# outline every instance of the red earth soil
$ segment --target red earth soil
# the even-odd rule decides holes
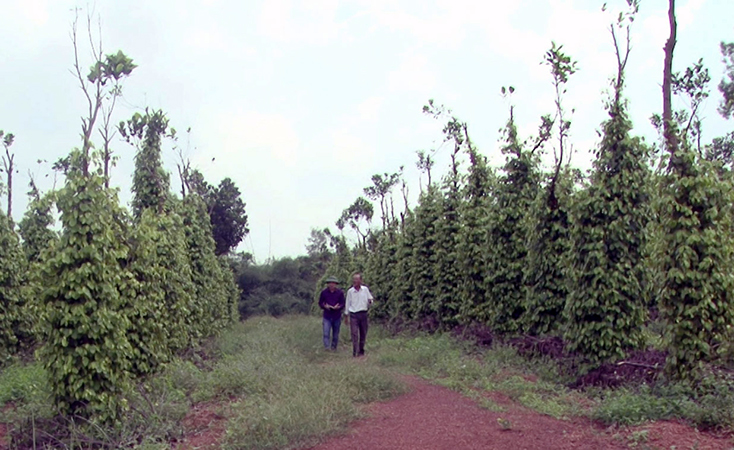
[[[219,442],[225,431],[226,422],[226,418],[217,412],[222,406],[221,404],[211,403],[196,404],[183,421],[184,428],[186,432],[183,440],[174,447],[178,450],[212,450],[220,448]]]
[[[655,449],[691,449],[728,450],[732,448],[732,440],[728,437],[699,433],[684,424],[664,422],[622,430],[606,429],[586,419],[559,420],[538,413],[517,405],[500,395],[491,394],[491,398],[504,407],[505,411],[495,412],[480,408],[475,402],[451,390],[414,378],[405,378],[412,388],[410,393],[390,401],[368,405],[368,417],[355,423],[350,431],[344,435],[335,437],[309,450],[398,450],[427,449],[444,450],[505,449],[509,450],[598,449],[627,449],[631,447]],[[505,422],[504,428],[497,419]]]

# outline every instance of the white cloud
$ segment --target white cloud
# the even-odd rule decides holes
[[[706,0],[690,0],[683,4],[677,12],[676,17],[679,24],[683,28],[687,28],[694,22],[699,11],[703,6]]]
[[[427,57],[419,54],[409,54],[403,60],[397,69],[388,74],[388,84],[390,89],[394,91],[401,91],[418,92],[429,95],[431,91],[436,85],[436,71],[429,64]]]
[[[311,44],[322,45],[334,41],[338,36],[343,26],[336,22],[336,15],[340,0],[314,0],[294,2],[290,0],[264,0],[257,21],[257,29],[260,34],[275,41],[293,44]]]
[[[48,0],[22,0],[24,1],[15,2],[22,15],[33,27],[42,27],[48,22],[49,16],[49,12],[48,10],[49,4]]]
[[[379,112],[384,102],[384,97],[373,96],[368,98],[362,102],[357,106],[357,110],[360,121],[366,121],[373,122],[377,120],[379,115]]]
[[[214,27],[203,27],[192,30],[189,34],[185,36],[185,41],[187,46],[198,50],[204,50],[208,51],[217,50],[222,50],[228,48],[228,42],[222,31]]]
[[[375,156],[375,149],[360,138],[348,130],[337,129],[331,132],[330,136],[332,147],[328,148],[324,147],[320,156],[323,161],[330,161],[336,167],[355,167],[362,164],[365,161],[372,160]]]

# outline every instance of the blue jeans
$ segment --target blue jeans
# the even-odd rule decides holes
[[[341,317],[333,319],[323,318],[323,339],[324,347],[327,349],[331,348],[333,350],[337,349],[339,334],[341,323]]]

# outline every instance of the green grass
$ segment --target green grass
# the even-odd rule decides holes
[[[406,387],[394,372],[363,360],[356,361],[351,358],[351,351],[343,350],[339,353],[326,352],[322,349],[320,320],[312,317],[297,316],[281,318],[257,317],[236,325],[198,351],[192,352],[190,360],[179,359],[167,365],[162,372],[130,390],[127,394],[131,409],[123,422],[114,429],[103,429],[93,424],[85,423],[60,425],[53,407],[45,372],[39,363],[10,365],[0,372],[0,408],[13,404],[0,417],[15,430],[16,442],[31,446],[34,436],[48,448],[77,448],[80,442],[92,440],[105,443],[108,448],[133,448],[150,449],[169,448],[171,440],[181,438],[184,431],[181,422],[195,403],[207,402],[221,406],[228,418],[223,448],[279,449],[302,446],[343,430],[348,423],[361,415],[361,404],[389,398],[404,392]],[[54,434],[54,439],[43,440],[45,433]]]
[[[216,395],[226,395],[239,387],[245,395],[231,406],[233,411],[222,448],[280,449],[293,448],[315,442],[327,435],[337,432],[362,414],[358,404],[386,399],[404,392],[406,388],[393,373],[367,360],[354,360],[346,349],[336,354],[324,352],[320,340],[320,329],[318,321],[311,318],[289,317],[281,319],[258,318],[244,323],[240,332],[229,336],[223,336],[221,349],[226,358],[212,370],[212,381]],[[245,337],[247,342],[240,342],[240,337]]]
[[[486,391],[500,392],[524,406],[557,418],[563,418],[587,413],[578,406],[589,402],[577,402],[579,394],[564,387],[562,383],[565,379],[554,364],[541,360],[531,361],[518,355],[512,347],[502,346],[482,350],[446,335],[421,335],[378,339],[375,344],[378,363],[385,367],[414,374],[457,391],[477,401],[483,408],[502,411],[502,407],[479,393]]]

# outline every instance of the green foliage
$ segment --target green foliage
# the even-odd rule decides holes
[[[571,124],[571,120],[566,120],[562,100],[568,78],[576,72],[576,63],[553,42],[550,50],[546,52],[544,63],[550,67],[556,94],[556,115],[552,121],[549,116],[543,116],[538,140],[536,146],[542,146],[549,137],[554,124],[557,123],[559,143],[554,149],[555,169],[545,188],[535,201],[528,238],[527,269],[523,277],[527,288],[526,311],[523,322],[526,330],[532,334],[544,334],[557,329],[563,321],[557,320],[562,315],[568,291],[566,260],[570,245],[569,226],[569,206],[573,184],[568,167],[563,171],[565,145]]]
[[[135,216],[139,217],[145,209],[150,208],[161,214],[169,196],[170,177],[162,167],[161,152],[162,139],[168,131],[168,119],[162,111],[158,110],[151,113],[146,110],[145,114],[135,113],[129,121],[120,123],[119,128],[121,135],[129,141],[135,140],[139,141],[138,150],[135,157],[135,167],[132,190],[134,194],[132,205]]]
[[[724,77],[719,83],[718,88],[722,95],[722,99],[719,107],[719,111],[723,117],[728,118],[734,113],[734,42],[728,43],[721,42],[721,51],[724,62],[726,66],[726,72]]]
[[[176,340],[179,348],[188,341],[186,334],[186,321],[191,301],[186,292],[181,291],[181,273],[186,274],[187,265],[182,265],[180,256],[175,254],[176,248],[172,248],[167,231],[175,236],[176,230],[171,226],[173,222],[163,215],[156,215],[152,209],[143,210],[138,222],[132,231],[129,269],[137,282],[134,300],[130,306],[129,316],[132,326],[127,336],[133,348],[132,372],[139,375],[151,373],[171,356],[171,350],[174,346],[172,340]],[[179,270],[184,272],[173,273],[172,264]],[[168,259],[169,255],[173,257],[172,261]]]
[[[527,287],[527,294],[525,307],[526,313],[523,319],[525,329],[530,333],[536,335],[559,331],[563,322],[562,317],[569,291],[567,263],[568,253],[571,249],[569,206],[571,199],[571,180],[568,171],[563,171],[560,182],[554,186],[549,184],[534,202],[532,222],[534,224],[529,233],[527,263],[524,281]]]
[[[121,264],[128,256],[128,249],[120,237],[125,235],[120,223],[117,199],[110,191],[104,188],[103,179],[95,174],[85,176],[78,170],[72,170],[67,176],[66,186],[59,192],[57,205],[61,215],[63,231],[55,252],[45,263],[44,278],[47,283],[43,296],[48,322],[45,330],[46,342],[41,352],[43,364],[49,374],[54,400],[61,411],[92,417],[100,421],[116,420],[127,405],[119,396],[128,384],[128,373],[133,350],[127,338],[130,322],[124,309],[129,303],[125,296],[130,277],[128,271]],[[79,153],[74,153],[74,160],[80,159]]]
[[[223,322],[227,324],[236,322],[240,320],[239,307],[239,303],[241,296],[241,291],[238,286],[235,279],[236,275],[232,266],[229,261],[222,257],[221,256],[218,260],[220,267],[221,279],[221,283],[224,287],[227,304],[227,308],[224,313]]]
[[[395,323],[401,322],[409,317],[411,305],[410,300],[414,287],[411,276],[412,257],[415,240],[415,225],[416,215],[411,212],[406,215],[402,232],[395,236],[395,264],[386,268],[389,270],[389,284],[387,287],[387,302],[385,306],[387,307],[389,321]],[[378,303],[377,308],[382,307]]]
[[[100,82],[103,86],[111,79],[118,81],[122,78],[130,75],[133,70],[137,67],[131,58],[127,57],[120,49],[118,52],[113,54],[109,54],[105,56],[104,60],[99,61],[91,67],[87,78],[90,83],[95,83]]]
[[[566,308],[568,327],[565,334],[570,352],[578,352],[592,364],[623,358],[627,350],[640,347],[642,340],[641,332],[645,316],[643,248],[645,233],[649,219],[649,170],[646,164],[647,148],[642,141],[629,135],[632,125],[628,118],[624,103],[612,103],[609,107],[610,119],[603,124],[603,136],[594,165],[595,169],[590,187],[577,201],[573,234],[571,289]]]
[[[438,320],[436,308],[437,302],[437,281],[435,277],[435,269],[437,260],[436,249],[437,232],[436,227],[440,220],[442,212],[441,199],[441,192],[435,185],[431,185],[421,196],[419,205],[414,209],[414,218],[411,222],[410,227],[412,252],[408,270],[409,284],[412,288],[408,298],[409,318],[426,327],[433,328],[438,324]]]
[[[394,275],[393,270],[398,263],[397,254],[398,245],[396,241],[398,236],[396,223],[388,226],[387,230],[377,233],[375,237],[376,243],[374,248],[368,260],[366,268],[363,274],[364,278],[370,282],[372,294],[377,301],[373,305],[371,309],[371,317],[386,321],[390,319],[391,298],[390,293],[394,283],[393,278]]]
[[[714,349],[725,338],[727,331],[734,322],[734,307],[732,296],[733,282],[731,268],[734,245],[731,232],[732,221],[731,212],[732,193],[730,182],[721,178],[718,171],[710,163],[696,159],[692,151],[682,149],[678,151],[679,170],[670,172],[665,178],[664,190],[660,199],[660,218],[663,231],[662,254],[657,255],[664,268],[664,286],[660,298],[661,313],[668,325],[667,333],[670,349],[668,369],[671,374],[679,378],[698,377],[701,363],[717,356]]]
[[[216,255],[223,255],[229,253],[236,248],[249,231],[247,227],[248,217],[245,211],[245,204],[241,197],[240,191],[230,178],[224,178],[208,199],[213,236],[216,244]]]
[[[239,299],[239,317],[246,318],[253,315],[265,315],[280,316],[286,314],[306,314],[311,312],[314,301],[314,293],[317,297],[325,285],[319,256],[301,256],[297,258],[285,257],[258,265],[247,259],[234,260],[236,282],[239,288],[237,296],[241,290],[241,299]],[[348,280],[344,277],[342,283]]]
[[[599,401],[592,414],[593,418],[609,424],[633,425],[649,421],[682,419],[698,427],[706,429],[728,429],[734,424],[734,410],[732,406],[734,399],[734,382],[728,374],[709,372],[699,385],[694,387],[687,383],[659,383],[652,386],[644,385],[634,388],[624,388],[603,392]]]
[[[461,200],[458,176],[454,175],[447,177],[444,187],[445,193],[440,199],[439,208],[439,219],[435,224],[434,232],[436,236],[434,250],[435,254],[434,277],[436,284],[436,293],[435,302],[431,308],[440,326],[446,329],[450,329],[458,323],[458,316],[461,304],[460,291],[460,282],[461,278],[459,262],[459,254],[457,249],[459,234],[461,228],[460,213],[460,204]]]
[[[215,244],[211,231],[211,226],[205,203],[197,194],[192,193],[186,197],[183,203],[183,219],[188,253],[190,261],[195,297],[190,313],[189,323],[191,333],[197,338],[215,334],[232,321],[229,296],[230,291],[226,284],[222,268],[215,254]]]
[[[505,128],[505,144],[502,150],[507,156],[504,173],[498,181],[488,223],[488,261],[485,274],[485,289],[487,300],[478,311],[476,319],[490,325],[493,330],[502,333],[512,333],[520,331],[520,320],[524,312],[526,293],[523,282],[526,256],[527,227],[525,217],[538,191],[537,155],[532,151],[525,149],[518,137],[512,114]]]
[[[31,182],[31,190],[29,193],[30,201],[26,212],[18,227],[19,233],[23,240],[23,249],[29,262],[32,263],[37,263],[42,261],[42,253],[53,247],[58,238],[57,234],[51,229],[54,221],[51,211],[53,206],[54,198],[54,194],[48,194],[44,196],[40,195],[35,185]]]
[[[489,251],[487,224],[490,208],[491,196],[493,189],[494,174],[488,166],[485,157],[477,153],[475,149],[469,147],[470,165],[466,184],[463,190],[463,200],[460,205],[461,225],[457,242],[458,260],[462,280],[459,286],[461,290],[460,294],[461,304],[458,317],[459,322],[468,323],[473,320],[478,309],[487,299],[485,291],[485,273]]]
[[[362,197],[359,197],[348,207],[343,211],[339,219],[337,220],[336,225],[339,230],[343,230],[347,224],[359,235],[362,241],[362,247],[366,246],[366,238],[368,233],[362,231],[363,221],[369,226],[374,213],[374,209],[371,203]]]
[[[24,276],[28,266],[17,235],[14,230],[12,222],[0,211],[0,352],[13,353],[31,344],[31,318],[24,297],[26,280]]]

